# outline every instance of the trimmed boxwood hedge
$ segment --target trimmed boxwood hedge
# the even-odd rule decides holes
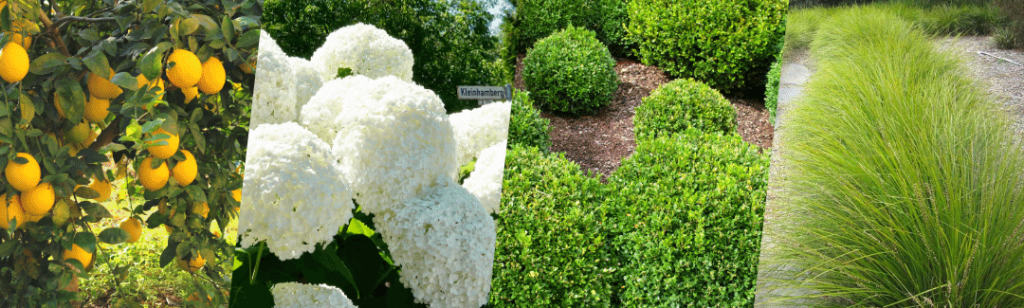
[[[764,106],[769,112],[769,122],[773,125],[775,125],[775,120],[778,103],[778,98],[781,74],[781,66],[782,58],[780,53],[780,55],[775,62],[773,62],[767,76]]]
[[[730,94],[760,85],[749,82],[762,79],[767,71],[773,57],[778,51],[785,32],[786,0],[746,0],[724,1],[664,0],[631,0],[628,7],[629,21],[627,28],[630,39],[639,42],[639,54],[644,64],[657,66],[672,76],[683,78],[691,77],[725,93]]]
[[[588,112],[607,104],[618,87],[618,77],[614,67],[616,62],[609,53],[607,47],[597,40],[593,31],[571,25],[564,30],[557,32],[536,43],[534,48],[530,50],[524,60],[523,79],[526,87],[543,109],[576,114]]]
[[[511,115],[508,136],[508,149],[511,149],[513,145],[520,145],[526,147],[531,146],[539,148],[542,152],[547,152],[551,145],[549,131],[550,133],[550,120],[540,117],[540,112],[534,107],[528,91],[515,90],[513,97],[511,109]]]
[[[612,242],[621,258],[624,285],[619,295],[623,307],[749,307],[753,305],[769,165],[768,155],[760,153],[757,147],[747,144],[737,135],[708,134],[694,129],[674,135],[640,142],[636,150],[607,181],[616,189],[607,195],[606,206],[614,217],[614,230],[617,235]]]
[[[599,179],[582,173],[578,165],[568,160],[560,153],[546,154],[534,147],[523,147],[516,145],[507,152],[501,204],[502,213],[496,222],[497,234],[493,277],[489,303],[497,307],[589,307],[610,305],[615,289],[615,264],[606,238],[608,224],[605,212],[599,201],[605,197],[604,190]]]
[[[730,102],[717,91],[701,82],[690,79],[678,79],[666,84],[661,85],[648,96],[642,99],[642,104],[635,109],[634,130],[637,139],[652,138],[684,131],[691,128],[706,132],[713,133],[717,132],[731,134],[737,130],[735,116],[735,111]]]

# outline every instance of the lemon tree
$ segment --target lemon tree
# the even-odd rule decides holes
[[[63,307],[84,299],[78,292],[79,279],[88,279],[98,257],[116,252],[103,250],[114,245],[133,245],[146,229],[163,228],[170,233],[156,263],[180,269],[192,275],[197,292],[184,303],[188,306],[213,306],[226,304],[233,251],[221,235],[238,214],[242,177],[238,171],[245,154],[254,79],[255,51],[260,35],[261,0],[150,0],[128,1],[56,0],[44,1],[0,0],[0,153],[0,295],[0,307]],[[146,202],[130,198],[124,208],[131,216],[115,223],[108,207],[112,193],[123,188]],[[111,272],[124,273],[133,265],[118,265]]]

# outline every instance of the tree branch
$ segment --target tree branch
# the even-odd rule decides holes
[[[97,151],[104,146],[113,142],[114,138],[120,134],[121,130],[120,124],[123,118],[123,115],[118,114],[112,122],[105,128],[102,131],[97,137],[97,138],[88,148],[92,150]]]
[[[88,17],[70,16],[66,16],[57,19],[53,22],[56,28],[63,27],[63,26],[72,22],[102,23],[105,22],[116,22],[117,20],[112,17],[92,18]]]

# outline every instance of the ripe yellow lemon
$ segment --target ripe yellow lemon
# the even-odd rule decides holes
[[[12,31],[8,32],[11,38],[10,42],[15,42],[27,49],[30,48],[32,41],[32,36],[39,33],[40,29],[38,25],[26,19],[19,19],[12,22]]]
[[[199,89],[204,93],[209,94],[214,94],[218,92],[223,88],[226,78],[225,70],[221,61],[215,57],[210,57],[207,61],[202,64],[202,76],[198,84]]]
[[[183,149],[182,151],[185,157],[185,160],[178,162],[172,170],[172,174],[180,186],[185,186],[193,182],[197,174],[197,163],[193,155],[188,151]]]
[[[159,78],[155,80],[151,81],[146,78],[143,74],[139,74],[136,78],[140,89],[145,89],[147,90],[155,88],[153,87],[159,88],[158,94],[158,99],[162,100],[164,96],[164,89],[165,89],[163,80]]]
[[[175,49],[167,59],[168,67],[166,71],[169,81],[176,86],[183,89],[195,86],[199,81],[203,72],[202,65],[197,57],[190,51],[182,49]]]
[[[208,214],[210,210],[208,204],[209,203],[204,202],[199,204],[195,204],[193,207],[193,213],[201,215],[204,219],[208,218]]]
[[[75,259],[82,263],[83,267],[88,267],[93,258],[92,253],[88,253],[82,248],[76,244],[73,244],[72,250],[63,250],[63,260]]]
[[[94,178],[92,183],[88,187],[92,189],[99,193],[99,197],[92,199],[100,202],[107,201],[110,197],[112,193],[112,185],[108,181],[104,180],[96,179]]]
[[[148,150],[153,156],[163,159],[167,159],[174,155],[178,151],[179,137],[166,131],[162,128],[159,128],[151,134],[154,135],[165,134],[170,136],[164,139],[158,139],[151,142],[151,144],[156,144],[162,140],[168,143],[165,145],[158,145],[149,147]]]
[[[198,96],[199,88],[197,87],[192,87],[188,88],[182,88],[181,90],[185,97],[185,103],[187,104],[189,103]]]
[[[90,95],[97,98],[109,100],[114,98],[123,93],[123,90],[119,87],[111,82],[109,78],[97,75],[90,72],[87,79],[87,85]],[[111,68],[110,73],[110,78],[112,78],[115,72]]]
[[[253,67],[256,65],[255,60],[251,60],[253,61],[246,62],[239,65],[239,69],[243,72],[247,74],[253,74]]]
[[[50,211],[54,204],[55,198],[54,189],[50,183],[40,183],[36,188],[23,192],[21,197],[22,207],[28,214],[35,215],[43,215]]]
[[[90,98],[86,104],[84,114],[86,120],[91,123],[97,123],[102,121],[106,118],[109,113],[108,109],[110,105],[110,101],[107,99],[102,99],[94,96],[90,96]]]
[[[82,143],[88,139],[91,130],[88,122],[84,121],[69,129],[68,136],[73,143]]]
[[[121,223],[119,227],[124,230],[128,233],[130,237],[127,242],[132,243],[136,242],[140,238],[142,230],[142,226],[140,220],[134,217],[129,217]]]
[[[80,149],[88,148],[97,138],[98,137],[98,133],[94,130],[90,128],[86,139],[78,144],[80,147]]]
[[[0,197],[0,228],[9,229],[9,221],[12,219],[16,219],[19,226],[22,224],[25,219],[23,210],[20,204],[20,195],[12,195],[9,201],[6,194],[2,194]]]
[[[241,189],[236,189],[231,191],[231,194],[234,199],[239,202],[241,201]]]
[[[61,118],[66,118],[66,117],[60,103],[59,95],[55,92],[54,95],[54,105],[57,111]]]
[[[17,153],[17,156],[29,160],[24,164],[19,164],[12,160],[9,161],[5,169],[5,175],[8,182],[17,190],[23,192],[34,188],[38,185],[41,178],[41,170],[39,164],[31,154],[23,152]]]
[[[189,272],[193,272],[200,269],[205,265],[205,261],[201,255],[197,253],[193,253],[194,256],[189,260],[180,259],[177,261],[177,265],[184,270]]]
[[[158,167],[152,168],[153,157],[148,157],[141,162],[138,171],[139,180],[145,189],[149,191],[155,191],[164,187],[168,181],[169,173],[166,162],[162,162]]]
[[[13,229],[19,228],[27,222],[28,218],[28,214],[24,210],[21,204],[19,195],[14,195],[8,204],[6,218],[0,226],[2,226],[6,229],[10,229],[9,221],[12,219],[16,220],[16,224]]]
[[[13,42],[8,42],[0,51],[0,78],[9,83],[13,83],[20,82],[27,75],[29,66],[29,58],[25,49],[20,45]]]

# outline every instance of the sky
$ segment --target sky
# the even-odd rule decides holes
[[[511,8],[511,4],[509,0],[477,0],[488,6],[487,2],[495,2],[494,4],[489,6],[488,11],[496,17],[490,22],[489,29],[491,35],[497,35],[500,31],[500,25],[502,22],[502,12],[507,8]]]

